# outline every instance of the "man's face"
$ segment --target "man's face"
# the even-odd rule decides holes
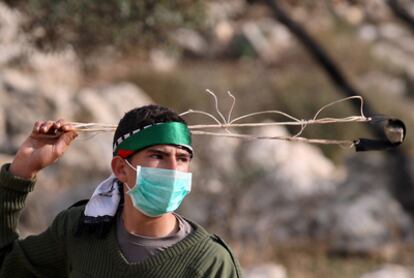
[[[133,155],[131,159],[130,158],[130,163],[134,168],[138,165],[145,167],[168,169],[172,170],[176,170],[186,172],[190,171],[190,165],[191,157],[190,153],[186,150],[175,146],[169,145],[156,145],[144,149]],[[127,166],[127,182],[130,187],[132,187],[135,185],[136,177],[136,172],[130,167]]]

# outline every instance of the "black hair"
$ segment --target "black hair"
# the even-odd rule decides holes
[[[152,125],[158,123],[175,122],[179,122],[187,124],[184,119],[180,117],[177,113],[173,111],[168,108],[157,105],[152,104],[133,109],[127,112],[120,121],[114,135],[113,143],[115,143],[117,139],[126,134],[149,125]]]

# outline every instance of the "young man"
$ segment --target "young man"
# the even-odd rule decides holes
[[[184,120],[169,109],[154,105],[150,105],[128,111],[120,121],[114,136],[112,167],[113,175],[99,185],[86,205],[75,205],[59,214],[48,229],[39,235],[19,240],[16,230],[19,215],[24,206],[26,196],[34,187],[36,174],[59,159],[77,135],[73,127],[62,121],[36,122],[31,134],[21,146],[12,163],[3,165],[0,174],[0,277],[196,277],[241,277],[240,268],[229,248],[216,236],[209,234],[199,225],[174,213],[191,188],[190,162],[193,154],[190,132]]]

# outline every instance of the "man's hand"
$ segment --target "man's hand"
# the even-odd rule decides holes
[[[11,173],[16,176],[28,179],[31,179],[35,177],[38,171],[56,162],[64,153],[71,143],[78,135],[74,128],[69,124],[62,120],[56,121],[37,121],[34,125],[32,132],[28,138],[24,142],[19,149],[9,169]]]

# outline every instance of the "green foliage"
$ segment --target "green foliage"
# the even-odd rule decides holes
[[[123,50],[139,46],[143,47],[152,46],[158,43],[168,42],[171,31],[179,27],[189,27],[196,28],[201,26],[204,18],[204,6],[201,0],[188,0],[174,1],[162,0],[158,1],[144,0],[139,1],[129,0],[96,1],[82,0],[73,1],[61,0],[31,0],[27,1],[15,0],[4,1],[11,6],[18,8],[26,14],[27,18],[24,27],[26,31],[33,33],[33,39],[36,45],[43,49],[48,50],[72,45],[79,54],[87,54],[101,47],[111,46]]]

